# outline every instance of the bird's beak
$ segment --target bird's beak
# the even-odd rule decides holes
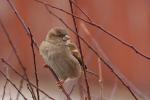
[[[70,36],[69,35],[65,35],[63,38],[64,41],[66,41],[70,39]]]

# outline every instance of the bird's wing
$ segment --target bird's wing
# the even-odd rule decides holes
[[[70,41],[67,41],[66,45],[68,45],[66,46],[70,48],[69,49],[74,57],[79,61],[80,65],[83,65],[82,59],[80,54],[78,50],[76,45]]]

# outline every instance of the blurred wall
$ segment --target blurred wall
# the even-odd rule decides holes
[[[101,26],[106,30],[110,32],[117,37],[122,40],[132,45],[139,51],[146,56],[150,56],[150,48],[149,41],[150,43],[149,14],[149,0],[85,0],[76,0],[77,4],[81,7],[92,20],[92,21]],[[149,75],[150,75],[149,71],[150,61],[142,57],[137,54],[130,48],[122,44],[108,35],[102,31],[92,26],[85,24],[92,36],[96,40],[113,63],[119,68],[122,73],[142,91],[150,97],[150,82]],[[25,22],[30,28],[34,36],[34,37],[38,44],[43,40],[45,36],[49,29],[55,26],[63,26],[63,24],[54,17],[48,13],[42,4],[38,3],[33,0],[12,0],[20,14],[24,18]],[[0,17],[7,28],[12,41],[16,48],[23,63],[28,69],[29,73],[32,74],[33,72],[33,66],[32,68],[33,62],[32,55],[30,46],[30,38],[26,34],[26,33],[8,4],[5,0],[0,0]],[[20,70],[21,70],[17,61],[14,55],[5,35],[0,27],[0,41],[1,47],[0,52],[0,56],[6,59]],[[92,70],[97,71],[97,59],[95,55],[84,45],[85,62],[89,65]],[[69,4],[67,0],[51,0],[44,0],[55,6],[62,8],[67,11],[71,11],[70,10]],[[59,12],[55,10],[51,10],[54,12],[73,28],[72,20],[71,17],[63,13]],[[105,65],[102,65],[104,72],[103,70],[104,78],[108,81],[113,81],[115,78],[109,78],[113,75]],[[44,61],[36,50],[36,58],[38,69],[43,69]],[[81,26],[81,21],[77,20],[78,26],[83,37],[90,42],[90,39],[84,31]],[[75,14],[84,18],[80,11],[75,7]],[[41,74],[44,75],[44,71],[40,71]],[[70,35],[74,38],[73,34]],[[0,62],[1,66],[3,64]],[[74,41],[77,39],[73,39]]]

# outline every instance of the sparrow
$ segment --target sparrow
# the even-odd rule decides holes
[[[58,77],[61,83],[63,84],[66,80],[71,79],[76,79],[80,77],[82,72],[81,69],[82,64],[81,62],[81,60],[82,62],[80,54],[75,44],[74,45],[70,38],[67,31],[64,28],[56,27],[51,29],[50,30],[46,36],[45,40],[42,41],[39,47],[39,50],[40,54],[43,58],[46,64],[50,67],[51,67]]]

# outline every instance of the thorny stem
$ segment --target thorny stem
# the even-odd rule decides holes
[[[28,82],[29,81],[25,78],[24,77],[23,75],[22,75],[18,72],[7,62],[2,58],[1,59],[2,63],[3,63],[9,67],[11,69],[19,76],[23,79]],[[50,99],[52,100],[56,100],[55,99],[51,97],[42,90],[39,88],[38,89],[38,90]],[[35,88],[37,88],[35,84],[34,86],[34,84],[30,82],[31,85]]]
[[[0,18],[0,24],[8,40],[8,41],[14,52],[21,67],[28,82],[29,83],[30,83],[29,79],[27,75],[25,66],[23,65],[20,58],[17,53],[16,49],[13,44],[10,38],[9,34],[6,29],[1,20]],[[30,95],[33,95],[34,98],[35,96],[34,100],[36,100],[36,99],[34,92],[31,85],[30,86],[31,90],[32,88],[32,94]]]
[[[83,55],[82,50],[81,44],[80,40],[79,35],[75,35],[77,36],[78,46],[79,44],[79,49],[81,56],[81,57],[83,64],[83,69],[85,82],[87,91],[88,99],[91,100],[90,89],[89,88],[89,84],[87,79],[86,70],[87,69],[84,63]],[[73,15],[72,18],[75,29],[76,33],[79,34],[78,31],[78,30],[75,17]],[[69,0],[70,5],[71,13],[74,14],[73,8],[71,0]]]

